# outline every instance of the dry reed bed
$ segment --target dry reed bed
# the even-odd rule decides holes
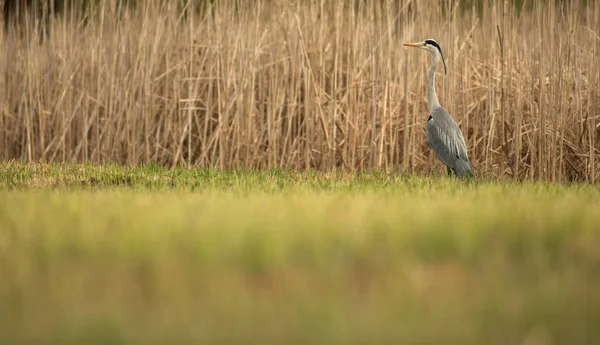
[[[51,22],[51,36],[41,43],[32,35],[19,36],[11,30],[2,33],[3,49],[0,62],[0,159],[76,161],[208,165],[222,168],[365,169],[379,168],[424,173],[445,171],[426,145],[425,124],[428,115],[426,97],[426,71],[430,58],[423,52],[402,47],[401,42],[436,38],[443,48],[449,73],[438,67],[437,84],[440,101],[458,121],[465,134],[471,159],[478,176],[531,179],[595,181],[599,173],[598,152],[600,4],[575,1],[558,6],[553,2],[525,1],[531,9],[520,11],[509,1],[496,1],[481,13],[457,11],[457,1],[444,1],[446,12],[438,1],[420,1],[417,8],[405,1],[349,2],[345,1],[275,2],[266,1],[246,2],[220,1],[207,12],[184,16],[181,10],[157,0],[149,0],[135,10],[118,10],[104,1],[85,24],[65,16]]]

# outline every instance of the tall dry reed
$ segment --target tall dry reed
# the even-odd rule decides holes
[[[449,74],[438,69],[437,86],[441,104],[456,118],[464,133],[476,175],[528,179],[596,181],[600,171],[598,162],[600,6],[597,2],[528,0],[517,8],[514,1],[498,1],[476,8],[452,0],[404,1],[215,1],[214,6],[195,12],[177,6],[176,1],[147,0],[133,9],[118,8],[107,0],[89,11],[85,22],[67,14],[51,20],[50,35],[40,42],[33,23],[25,25],[23,35],[12,29],[1,33],[0,73],[0,158],[33,161],[72,161],[177,164],[225,168],[360,169],[384,169],[423,173],[446,171],[426,144],[425,123],[429,114],[426,98],[426,71],[430,59],[424,52],[403,47],[402,42],[435,38],[444,51]]]

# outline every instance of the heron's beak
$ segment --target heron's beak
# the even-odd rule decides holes
[[[420,42],[416,43],[403,43],[404,46],[415,47],[421,47],[425,46],[425,43],[423,42]]]

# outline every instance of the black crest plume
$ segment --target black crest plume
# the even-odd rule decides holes
[[[445,61],[441,48],[437,42],[434,40],[428,39],[424,41],[426,44],[431,45],[437,48],[441,55],[444,66],[444,70],[445,74],[447,74]]]

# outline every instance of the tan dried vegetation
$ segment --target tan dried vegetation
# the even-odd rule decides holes
[[[427,117],[426,74],[429,58],[422,52],[403,48],[401,42],[435,38],[443,48],[449,75],[438,70],[437,87],[441,103],[456,118],[464,132],[476,175],[528,179],[595,181],[600,173],[598,157],[600,6],[597,2],[528,0],[517,6],[514,1],[493,1],[477,10],[457,1],[379,1],[215,1],[215,5],[195,10],[177,7],[175,1],[150,0],[138,3],[137,8],[117,9],[113,2],[103,1],[89,11],[86,21],[64,14],[50,23],[50,36],[41,41],[28,25],[21,36],[13,28],[1,33],[2,49],[0,56],[0,158],[30,161],[87,161],[100,164],[110,162],[133,164],[152,162],[168,165],[301,169],[387,169],[425,174],[445,171],[426,144],[425,125]]]

